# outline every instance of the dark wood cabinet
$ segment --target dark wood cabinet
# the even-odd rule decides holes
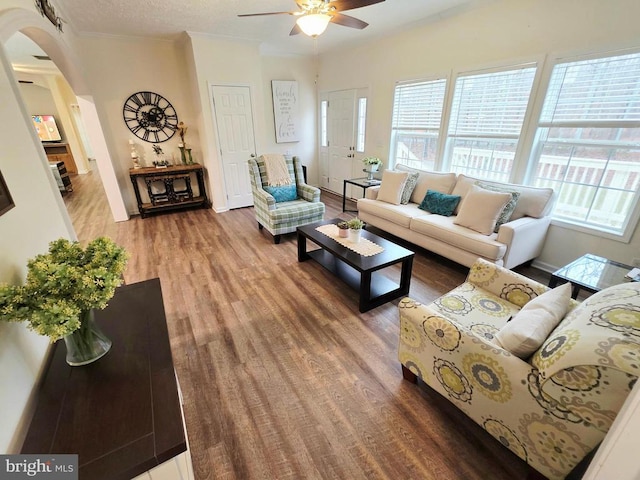
[[[47,156],[49,161],[53,163],[63,162],[68,173],[76,174],[78,172],[76,164],[69,145],[65,143],[43,143],[43,147]]]
[[[38,395],[38,403],[22,449],[22,454],[79,454],[79,480],[107,480],[130,479],[159,465],[187,451],[187,446],[159,279],[158,278],[120,287],[106,309],[96,311],[95,318],[100,327],[113,342],[112,348],[105,356],[93,363],[80,367],[71,367],[65,362],[66,349],[63,341],[56,343]]]
[[[128,170],[134,190],[139,211],[143,219],[149,214],[170,210],[193,208],[210,208],[211,204],[207,196],[204,180],[205,168],[199,164],[171,166],[162,168],[149,167]]]

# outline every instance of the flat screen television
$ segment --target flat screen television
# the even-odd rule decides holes
[[[62,138],[55,119],[53,115],[32,115],[33,123],[39,138],[43,142],[60,142]]]

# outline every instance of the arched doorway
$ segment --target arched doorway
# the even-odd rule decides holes
[[[35,12],[22,9],[10,9],[0,13],[0,41],[5,45],[10,38],[16,34],[23,35],[42,49],[55,65],[77,99],[86,128],[86,133],[95,157],[111,212],[115,221],[125,221],[129,218],[106,144],[96,109],[89,91],[80,72],[79,62],[72,50],[63,42],[58,32]],[[47,162],[43,162],[43,168],[48,168]],[[79,146],[79,140],[75,138],[75,143]],[[25,115],[30,119],[30,115],[26,111]],[[64,202],[59,204],[64,209]]]

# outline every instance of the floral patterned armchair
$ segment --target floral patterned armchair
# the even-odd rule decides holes
[[[290,201],[279,202],[263,188],[266,184],[265,167],[263,157],[249,158],[249,169],[251,185],[254,202],[254,207],[259,229],[266,228],[274,237],[274,243],[279,244],[282,234],[296,232],[296,227],[323,220],[326,206],[320,200],[320,190],[305,183],[301,164],[298,157],[288,158],[286,162],[292,182],[296,185],[297,199]]]
[[[635,382],[640,368],[640,283],[627,283],[608,288],[591,296],[581,304],[572,300],[568,312],[532,357],[522,360],[494,343],[494,334],[529,301],[549,288],[516,273],[480,259],[472,267],[465,283],[426,306],[406,297],[399,303],[400,323],[399,357],[405,379],[413,381],[418,377],[449,400],[499,441],[539,472],[551,479],[562,479],[601,442]]]

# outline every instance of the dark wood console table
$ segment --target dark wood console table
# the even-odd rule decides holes
[[[120,287],[106,309],[95,313],[96,321],[113,342],[112,348],[104,357],[93,363],[82,367],[69,367],[65,361],[66,349],[62,341],[56,343],[39,393],[37,406],[22,449],[22,454],[79,454],[79,480],[109,480],[130,479],[186,451],[187,447],[161,292],[160,282],[158,278]]]
[[[210,208],[211,204],[207,196],[204,181],[204,167],[198,163],[190,165],[180,165],[161,168],[149,167],[129,170],[129,174],[134,190],[139,211],[144,219],[148,214],[163,211],[190,208]],[[191,174],[196,176],[198,191],[196,196],[191,185]],[[140,188],[141,181],[145,186],[148,201],[143,200]],[[176,185],[182,183],[181,188]]]

